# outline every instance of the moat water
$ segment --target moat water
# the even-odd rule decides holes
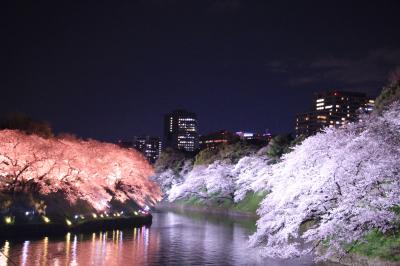
[[[151,227],[134,228],[121,230],[116,230],[82,234],[69,233],[64,236],[18,239],[0,240],[0,265],[102,265],[107,266],[124,265],[313,265],[312,256],[289,260],[278,260],[261,257],[256,250],[247,246],[248,237],[255,231],[255,221],[214,216],[204,214],[161,212],[153,214],[153,223]]]

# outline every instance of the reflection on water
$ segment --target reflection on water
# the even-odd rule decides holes
[[[254,224],[251,220],[249,228],[244,222],[231,220],[226,218],[215,218],[203,215],[193,216],[168,212],[166,213],[154,213],[153,224],[150,228],[145,227],[84,234],[67,233],[64,237],[46,237],[39,239],[8,240],[0,242],[0,265],[116,265],[250,265],[312,265],[312,258],[305,258],[294,260],[272,260],[259,257],[256,251],[247,247],[247,237],[254,229]]]

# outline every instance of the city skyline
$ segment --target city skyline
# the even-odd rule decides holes
[[[71,132],[83,138],[93,138],[109,142],[143,134],[161,136],[163,131],[162,121],[164,113],[174,109],[188,109],[198,114],[200,133],[204,134],[216,130],[225,129],[230,131],[245,130],[261,132],[267,128],[275,134],[293,132],[296,114],[309,109],[309,100],[315,92],[334,89],[367,93],[371,97],[377,96],[393,70],[400,65],[400,38],[398,34],[397,1],[387,1],[383,4],[339,1],[328,3],[281,1],[277,4],[258,1],[251,3],[239,0],[185,1],[138,1],[133,3],[97,4],[82,3],[78,5],[47,2],[23,5],[8,2],[4,9],[6,14],[0,18],[7,37],[1,44],[4,61],[0,87],[2,91],[0,102],[0,113],[20,111],[37,119],[50,122],[56,132]]]

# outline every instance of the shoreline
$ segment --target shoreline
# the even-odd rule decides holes
[[[354,265],[373,266],[394,266],[399,265],[399,262],[393,261],[384,260],[379,258],[372,258],[358,254],[353,253],[349,254],[348,254],[341,259],[339,260],[338,258],[334,257],[329,258],[329,261],[334,263],[338,263],[341,265],[346,265],[350,266]]]
[[[257,214],[248,212],[235,211],[227,209],[222,209],[217,207],[209,206],[197,206],[189,205],[181,203],[173,203],[163,202],[158,205],[155,208],[156,211],[174,211],[179,213],[190,212],[201,214],[221,215],[225,215],[233,218],[246,219],[256,219],[258,218]],[[372,258],[358,254],[353,253],[345,256],[340,260],[334,257],[329,258],[328,260],[321,264],[315,264],[318,265],[331,265],[330,263],[334,263],[332,265],[349,265],[382,266],[391,266],[400,265],[399,262],[393,261],[384,260],[379,258]]]
[[[223,209],[219,207],[211,206],[199,206],[189,205],[181,203],[174,203],[162,202],[155,206],[155,211],[175,211],[182,212],[187,211],[200,213],[207,214],[220,215],[224,215],[236,218],[242,218],[257,219],[258,217],[257,213],[236,210],[228,209]]]
[[[78,233],[87,233],[96,231],[116,229],[121,229],[134,226],[132,227],[150,226],[152,223],[152,214],[143,216],[121,217],[115,218],[90,220],[74,225],[69,226],[65,224],[50,223],[46,224],[26,224],[6,225],[0,226],[0,239],[19,237],[31,236],[54,235],[61,235],[69,232]]]

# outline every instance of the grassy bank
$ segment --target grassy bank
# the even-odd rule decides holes
[[[347,252],[344,256],[337,255],[333,255],[328,259],[332,262],[344,265],[354,265],[377,266],[391,266],[400,265],[400,232],[393,232],[384,234],[376,230],[369,232],[362,240],[349,244],[344,244],[344,247]],[[324,243],[317,252],[322,254],[326,252],[326,248],[330,245],[329,241],[324,241]]]
[[[187,199],[176,200],[173,204],[182,206],[193,209],[197,209],[201,211],[207,211],[215,213],[219,212],[228,213],[236,215],[240,215],[241,214],[251,216],[256,216],[256,211],[260,203],[265,197],[266,193],[262,192],[255,193],[248,193],[245,198],[241,201],[236,203],[230,199],[222,199],[217,197],[213,197],[208,199],[204,199],[196,197],[192,197]]]
[[[356,244],[351,248],[351,252],[358,255],[365,256],[369,258],[374,258],[386,261],[399,262],[400,265],[400,231],[392,234],[384,234],[377,231],[372,231],[365,237],[365,242],[361,242]]]

